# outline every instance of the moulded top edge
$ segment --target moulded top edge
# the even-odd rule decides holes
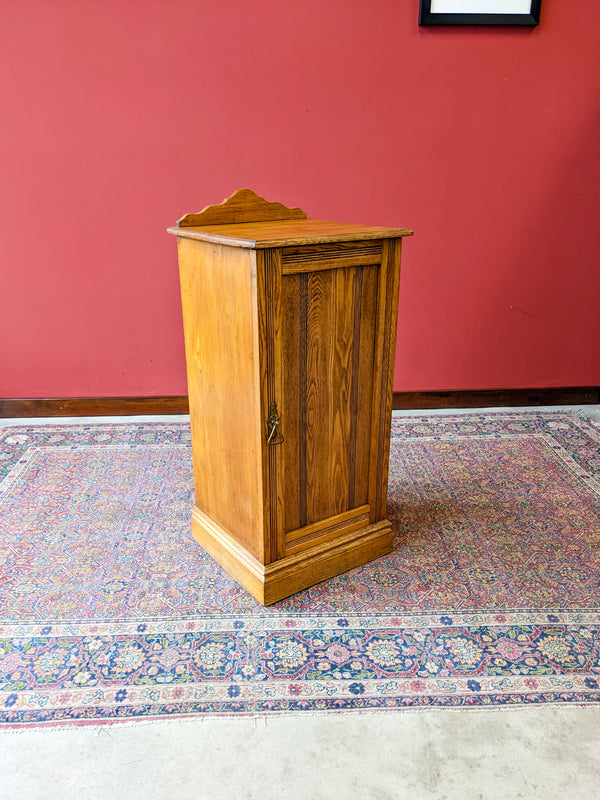
[[[261,222],[228,224],[197,227],[169,227],[168,232],[179,237],[189,238],[237,247],[256,249],[334,242],[374,239],[396,238],[413,235],[411,229],[359,225],[311,219],[298,219]]]

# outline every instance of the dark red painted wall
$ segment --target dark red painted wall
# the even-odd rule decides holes
[[[598,110],[600,3],[544,0],[539,29],[418,29],[418,0],[222,0],[52,0],[5,0],[0,23],[0,78],[3,98],[0,131],[0,397],[180,394],[186,392],[175,243],[164,231],[181,214],[220,200],[243,185],[269,198],[302,207],[313,217],[413,227],[417,235],[405,242],[395,387],[398,391],[600,384],[600,307]]]

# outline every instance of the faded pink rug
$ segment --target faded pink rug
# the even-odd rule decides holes
[[[393,419],[388,511],[397,531],[393,553],[265,609],[240,587],[190,538],[192,479],[189,427],[181,423],[160,423],[26,426],[0,429],[0,724],[13,727],[189,715],[226,715],[442,707],[497,706],[549,703],[595,704],[600,701],[600,429],[574,416],[556,413],[491,413]]]

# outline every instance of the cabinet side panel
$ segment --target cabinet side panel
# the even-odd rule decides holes
[[[260,388],[256,312],[256,271],[255,252],[179,238],[178,245],[193,451],[196,506],[229,532],[240,544],[262,562],[264,552],[262,477],[260,441]]]

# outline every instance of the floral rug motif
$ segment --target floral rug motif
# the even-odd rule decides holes
[[[241,588],[192,540],[189,521],[193,490],[189,426],[181,422],[163,423],[21,426],[0,428],[0,724],[11,727],[199,715],[515,705],[549,703],[600,703],[600,430],[580,418],[560,413],[495,413],[393,419],[388,502],[396,537],[392,554],[315,586],[266,609]]]

